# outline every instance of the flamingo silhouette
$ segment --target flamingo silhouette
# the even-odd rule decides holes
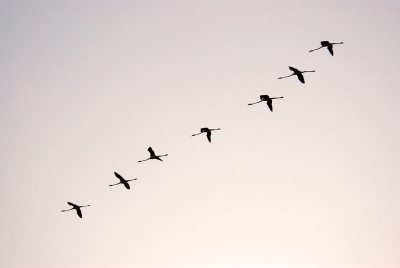
[[[273,109],[272,102],[273,99],[279,99],[284,97],[272,97],[272,98],[267,95],[260,95],[260,98],[261,100],[257,102],[253,103],[249,103],[248,105],[253,105],[259,103],[263,101],[266,101],[268,106],[272,113]]]
[[[130,188],[130,184],[129,186],[128,181],[138,180],[135,178],[136,179],[126,180],[120,175],[116,172],[114,172],[115,176],[120,180],[120,182],[115,184],[109,185],[109,187],[111,186],[115,186],[119,184],[124,184],[124,186],[129,190]]]
[[[312,52],[316,50],[320,49],[324,47],[328,47],[327,48],[332,56],[334,56],[333,47],[334,44],[343,44],[343,42],[337,43],[331,43],[328,41],[321,41],[320,44],[321,42],[321,47],[311,50],[308,52]]]
[[[220,128],[214,129],[205,128],[201,128],[200,133],[194,134],[191,136],[195,136],[203,133],[207,133],[207,138],[210,143],[211,143],[211,131],[220,130]]]
[[[302,73],[309,72],[315,72],[315,70],[311,71],[300,71],[297,69],[293,67],[289,66],[289,68],[292,72],[293,70],[293,74],[292,74],[288,76],[280,77],[277,79],[281,79],[289,77],[294,75],[298,75],[297,76],[301,83],[305,83],[304,77],[303,77]]]
[[[69,211],[75,209],[76,209],[77,213],[77,215],[81,218],[82,218],[82,214],[80,208],[85,207],[87,207],[91,205],[81,206],[77,205],[70,202],[66,202],[71,206],[72,206],[72,208],[68,210],[63,210],[60,212],[64,212]]]
[[[168,156],[168,154],[162,155],[158,155],[160,156],[155,155],[155,154],[152,148],[150,147],[149,146],[148,150],[150,154],[150,157],[147,159],[138,161],[138,163],[141,162],[146,161],[152,159],[156,159],[162,161],[164,160],[160,159],[160,157]]]

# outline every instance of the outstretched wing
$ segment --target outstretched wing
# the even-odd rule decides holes
[[[155,156],[155,154],[152,148],[150,147],[149,146],[148,150],[151,156]]]
[[[293,67],[289,66],[289,69],[294,72],[299,72],[299,70]]]
[[[329,47],[327,47],[329,51],[332,56],[334,55],[333,49],[333,45],[331,44],[329,45],[327,46]]]
[[[208,131],[207,134],[207,138],[210,143],[211,143],[211,131]]]
[[[304,77],[303,77],[302,73],[298,73],[297,76],[301,83],[305,83]]]
[[[66,202],[71,206],[75,207],[78,206],[70,202]]]
[[[123,183],[125,187],[129,190],[130,189],[130,185],[127,183],[129,182],[125,182]]]
[[[270,110],[273,111],[272,102],[272,101],[270,98],[267,102],[267,104]]]
[[[121,182],[124,181],[126,180],[120,175],[116,172],[114,172],[115,175]]]
[[[80,208],[78,208],[80,207],[76,208],[78,216],[81,218],[82,218],[82,214]]]

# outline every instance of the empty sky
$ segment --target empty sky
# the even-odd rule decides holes
[[[400,266],[400,146],[399,101],[400,39],[399,1],[245,1],[0,1],[0,143],[1,147],[0,162],[0,266],[14,268],[60,267],[149,268],[277,267],[394,268]],[[291,74],[287,66],[317,72],[304,74],[306,83],[302,85],[295,76],[280,81],[276,78]],[[259,100],[259,94],[285,97],[274,101],[274,113],[263,103],[252,106],[246,104]],[[117,183],[114,171],[129,179],[137,178],[128,192],[122,185],[108,188],[108,184]],[[67,201],[92,207],[82,209],[83,219],[78,218],[75,212],[59,213],[68,208]],[[326,48],[310,53],[323,40],[345,43],[334,46],[335,56],[331,56]],[[169,154],[163,161],[136,162],[147,157],[149,145],[158,154]],[[212,134],[212,144],[202,135],[190,137],[202,127],[222,128]]]

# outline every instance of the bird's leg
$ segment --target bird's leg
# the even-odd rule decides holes
[[[315,70],[311,71],[301,71],[301,73],[311,72],[315,72]]]
[[[295,75],[294,73],[288,76],[280,77],[277,79],[281,79],[289,77]]]
[[[270,99],[278,99],[283,98],[285,97],[273,97]]]
[[[264,100],[260,100],[260,101],[253,103],[249,103],[248,106],[251,105],[252,105],[262,102]]]
[[[339,43],[330,43],[333,44],[343,44],[345,42],[341,42]]]
[[[129,180],[125,180],[127,181],[130,181],[137,180],[137,178]]]
[[[323,48],[323,46],[320,47],[309,51],[309,52],[313,52],[313,51]]]
[[[83,207],[87,207],[91,205],[86,205],[84,206],[80,206],[80,208]]]
[[[209,131],[220,130],[220,128],[216,128],[218,129],[209,129]]]

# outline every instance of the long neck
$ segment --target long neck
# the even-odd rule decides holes
[[[312,52],[322,48],[323,46],[320,47],[309,51],[310,52]]]
[[[72,208],[67,210],[63,210],[60,212],[64,212],[69,211],[74,209],[76,208]]]
[[[289,77],[295,75],[295,73],[292,74],[287,76],[277,78],[280,79],[281,79]]]
[[[260,100],[260,101],[254,103],[250,103],[247,105],[252,105],[262,102],[264,100]]]

